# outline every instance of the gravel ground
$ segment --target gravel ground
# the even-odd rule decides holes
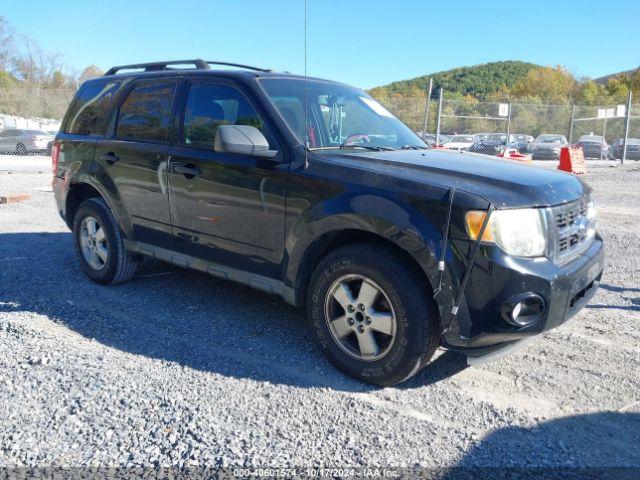
[[[0,466],[255,466],[558,467],[640,467],[640,163],[614,168],[605,165],[593,166],[585,179],[594,187],[599,210],[599,229],[606,241],[608,256],[603,285],[589,306],[568,323],[544,335],[513,355],[481,366],[466,367],[464,357],[441,351],[431,367],[399,388],[376,389],[347,378],[328,364],[313,344],[301,313],[274,297],[190,271],[147,260],[134,280],[118,287],[101,287],[87,280],[76,265],[71,235],[56,213],[48,173],[41,173],[41,159],[0,159],[0,192],[28,191],[33,197],[24,203],[0,206],[0,406]],[[2,173],[18,161],[21,173]]]

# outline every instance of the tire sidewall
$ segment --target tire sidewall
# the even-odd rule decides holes
[[[81,268],[86,275],[94,281],[101,284],[109,284],[116,274],[118,266],[118,260],[117,256],[121,254],[116,235],[113,226],[113,221],[109,217],[110,213],[104,201],[97,199],[89,199],[81,204],[74,217],[73,228],[73,232],[76,254],[78,258]],[[98,270],[93,269],[86,261],[82,252],[80,240],[80,231],[82,222],[87,216],[91,216],[97,219],[105,233],[106,242],[108,250],[108,259],[102,269]]]
[[[395,384],[409,377],[420,367],[419,360],[428,344],[428,338],[422,338],[424,331],[420,322],[428,322],[430,318],[420,318],[426,313],[417,307],[419,303],[411,300],[398,286],[395,266],[377,262],[369,254],[365,260],[356,255],[330,257],[322,262],[313,276],[307,302],[309,314],[319,344],[331,362],[345,373],[370,383],[385,385]],[[348,274],[359,274],[370,278],[383,289],[392,305],[396,318],[396,338],[390,351],[381,359],[374,361],[359,360],[344,352],[333,337],[327,323],[325,311],[325,301],[330,287],[338,278]]]

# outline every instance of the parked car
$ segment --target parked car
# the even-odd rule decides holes
[[[236,70],[214,70],[214,63],[196,60],[115,67],[82,85],[65,116],[52,153],[53,189],[59,213],[72,231],[80,269],[98,284],[117,284],[133,278],[140,258],[147,255],[278,295],[290,304],[306,308],[315,340],[331,362],[351,376],[378,385],[394,385],[421,371],[440,345],[478,359],[514,348],[522,340],[560,325],[581,309],[595,293],[603,271],[603,243],[595,228],[595,212],[589,187],[574,175],[458,152],[430,149],[419,137],[365,92],[343,84],[238,65]],[[162,295],[180,295],[181,284]],[[272,319],[264,328],[286,328]],[[224,348],[226,339],[218,336],[216,348]],[[144,72],[119,73],[136,67]]]
[[[627,138],[627,147],[626,158],[632,160],[640,160],[640,139],[632,138]],[[611,144],[610,152],[617,160],[622,158],[624,139],[618,139]]]
[[[566,147],[569,145],[565,136],[558,134],[540,134],[533,142],[531,148],[533,159],[538,160],[558,160],[560,157],[561,148]]]
[[[613,157],[609,150],[609,146],[605,139],[601,136],[591,135],[584,135],[575,143],[575,147],[580,147],[583,151],[584,157],[590,159],[612,159]]]
[[[443,147],[447,149],[460,150],[466,150],[472,146],[474,142],[474,135],[453,135],[447,142],[443,143]]]
[[[10,153],[18,155],[25,155],[29,153],[36,153],[51,154],[51,147],[55,137],[49,133],[39,130],[11,129],[0,130],[0,152],[5,153]]]
[[[533,136],[529,135],[519,134],[510,134],[508,147],[517,149],[521,154],[526,154],[530,153],[531,146],[534,140]]]
[[[475,136],[475,142],[468,150],[469,152],[478,153],[494,156],[501,153],[507,145],[507,133],[489,133],[487,134],[479,134]]]
[[[437,146],[436,145],[436,135],[434,134],[427,134],[420,137],[426,142],[428,146],[433,147]],[[439,138],[439,145],[442,146],[447,143],[450,139],[451,137],[447,135],[441,134]]]

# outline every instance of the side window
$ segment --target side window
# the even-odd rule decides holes
[[[143,83],[139,84],[133,88],[119,109],[116,127],[116,137],[120,138],[145,141],[166,141],[171,120],[172,105],[176,87],[176,81],[163,81],[165,82]]]
[[[190,86],[184,118],[184,144],[213,150],[216,131],[220,125],[251,125],[261,130],[271,145],[273,145],[271,136],[262,120],[243,94],[235,88],[225,85],[217,84],[197,83]]]
[[[92,82],[83,86],[79,92],[70,112],[68,114],[65,131],[67,133],[83,135],[100,134],[103,128],[105,120],[108,115],[112,105],[114,96],[122,82],[106,81],[101,82]]]

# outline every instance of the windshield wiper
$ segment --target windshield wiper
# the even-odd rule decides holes
[[[400,148],[403,150],[414,150],[429,149],[429,147],[427,146],[409,145],[405,145]]]
[[[390,151],[394,150],[393,148],[389,147],[361,144],[346,144],[344,143],[339,146],[340,149],[353,148],[360,148],[373,151]]]

